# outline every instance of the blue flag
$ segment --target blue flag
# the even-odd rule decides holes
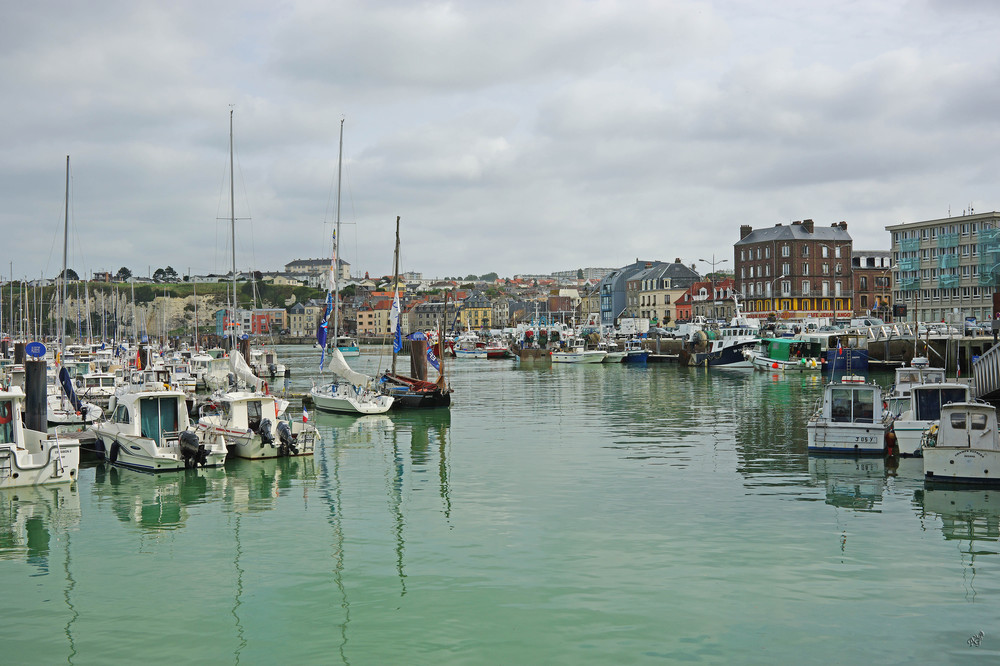
[[[399,297],[398,292],[395,292],[394,298],[389,318],[390,328],[393,332],[393,349],[394,353],[399,353],[402,349],[402,340]]]
[[[440,371],[440,366],[439,361],[434,351],[433,346],[425,333],[421,331],[418,331],[406,336],[408,340],[420,340],[427,341],[426,352],[427,361],[437,370]]]
[[[333,307],[332,294],[328,292],[325,313],[318,325],[316,338],[321,350],[320,370],[322,371],[325,359],[325,352],[328,333],[329,318]]]

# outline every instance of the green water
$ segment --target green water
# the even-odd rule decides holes
[[[0,663],[566,664],[697,663],[709,664],[984,663],[1000,658],[1000,492],[925,490],[919,460],[889,470],[881,460],[812,458],[806,454],[805,418],[822,392],[815,379],[659,366],[518,367],[511,361],[462,360],[451,363],[455,399],[452,409],[356,418],[313,415],[324,439],[313,458],[258,462],[233,460],[223,469],[151,476],[92,464],[72,488],[46,487],[0,495]],[[315,352],[305,348],[283,348],[295,372],[294,390],[307,389]],[[365,355],[351,363],[372,372],[386,361]],[[978,648],[968,640],[982,630]]]

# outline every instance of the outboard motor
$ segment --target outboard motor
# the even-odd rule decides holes
[[[260,422],[256,432],[260,436],[262,445],[273,445],[274,437],[271,431],[271,423],[270,419],[264,418]]]
[[[277,370],[277,365],[274,363],[270,363],[268,366],[269,373],[272,380],[275,378]]]
[[[289,425],[286,421],[279,421],[277,425],[277,430],[280,443],[278,452],[280,457],[292,455],[298,453],[294,438]]]
[[[192,468],[199,465],[203,467],[207,464],[208,454],[204,444],[201,443],[195,433],[191,431],[185,431],[180,434],[179,443],[182,458],[186,468]]]

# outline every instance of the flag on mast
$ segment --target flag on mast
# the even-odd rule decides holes
[[[393,332],[393,349],[394,353],[399,353],[402,349],[402,340],[400,314],[400,307],[398,290],[394,294],[393,304],[390,311],[389,320],[390,328]]]

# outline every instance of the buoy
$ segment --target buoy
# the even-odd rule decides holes
[[[775,361],[776,362],[772,362],[772,367],[773,369],[777,369],[779,367],[777,362]]]

